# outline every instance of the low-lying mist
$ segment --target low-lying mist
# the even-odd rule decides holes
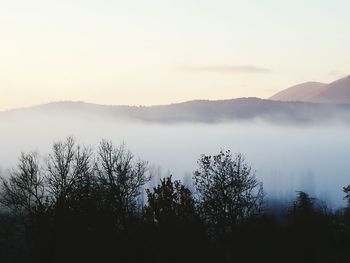
[[[101,139],[110,139],[116,144],[125,142],[127,147],[138,157],[149,162],[150,166],[160,167],[164,175],[171,173],[174,177],[188,181],[197,165],[197,160],[201,154],[216,154],[222,149],[229,149],[233,152],[242,152],[255,171],[257,176],[264,184],[264,188],[268,198],[288,199],[295,196],[295,191],[300,190],[306,191],[311,195],[326,201],[331,206],[339,206],[344,205],[342,187],[350,184],[350,167],[349,163],[350,141],[350,126],[345,124],[309,125],[276,125],[261,121],[252,121],[208,124],[198,123],[181,123],[163,124],[159,123],[135,121],[95,115],[82,114],[71,116],[64,114],[49,115],[39,111],[35,112],[0,117],[0,163],[3,174],[15,164],[21,152],[36,151],[44,155],[49,152],[53,142],[64,139],[71,134],[80,143],[96,148]]]

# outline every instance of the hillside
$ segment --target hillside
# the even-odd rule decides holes
[[[291,87],[281,91],[269,98],[272,100],[283,101],[302,101],[307,102],[311,101],[313,97],[317,96],[323,90],[326,85],[326,84],[318,82],[306,82]]]
[[[344,104],[350,104],[350,76],[346,77],[327,84],[316,82],[308,82],[297,85],[291,87],[281,91],[270,97],[269,99],[277,101],[290,101],[313,102],[325,103]]]
[[[8,118],[25,117],[26,119],[35,118],[36,114],[44,115],[48,118],[57,118],[57,116],[69,119],[76,118],[86,118],[90,116],[95,116],[112,118],[116,120],[121,119],[140,121],[164,123],[181,122],[200,122],[209,123],[259,119],[279,123],[305,123],[334,120],[338,120],[350,122],[350,105],[341,105],[295,102],[286,102],[260,99],[256,98],[241,98],[237,99],[211,101],[205,100],[198,100],[167,105],[143,107],[129,106],[112,106],[92,104],[80,102],[59,102],[47,104],[29,108],[3,112],[0,113],[0,118]]]

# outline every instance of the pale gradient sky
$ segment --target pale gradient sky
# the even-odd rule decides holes
[[[340,0],[240,0],[67,0],[0,0],[0,109],[14,108],[61,100],[79,100],[104,104],[125,104],[140,105],[163,104],[194,99],[220,99],[253,96],[265,98],[286,87],[305,81],[316,81],[329,82],[350,73],[350,15],[350,1]]]

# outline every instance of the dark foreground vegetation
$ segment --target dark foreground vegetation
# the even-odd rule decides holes
[[[35,153],[22,154],[16,167],[2,178],[0,196],[1,209],[0,222],[0,262],[174,262],[350,262],[350,186],[343,188],[345,197],[348,201],[348,207],[335,211],[328,208],[321,201],[311,198],[306,192],[297,192],[296,199],[286,210],[275,209],[265,199],[262,184],[256,178],[251,168],[240,154],[235,155],[227,151],[214,156],[203,155],[198,161],[198,167],[193,176],[193,187],[184,184],[170,176],[161,179],[155,187],[149,187],[151,178],[146,162],[136,159],[124,146],[116,147],[109,141],[102,141],[96,153],[90,149],[76,144],[72,137],[63,142],[55,143],[51,153],[43,159]]]

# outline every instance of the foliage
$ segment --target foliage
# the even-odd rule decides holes
[[[152,222],[161,224],[165,222],[166,223],[174,221],[184,222],[194,220],[196,216],[194,201],[191,191],[178,180],[172,181],[172,176],[161,179],[160,184],[151,191],[147,189],[148,204],[145,208],[145,213],[147,220]]]
[[[194,173],[194,184],[199,196],[199,204],[201,213],[208,223],[212,225],[217,225],[222,227],[222,232],[230,232],[234,226],[250,218],[258,215],[262,212],[264,195],[262,185],[256,178],[254,173],[241,154],[232,155],[229,150],[225,152],[221,151],[219,154],[214,156],[202,155],[198,162],[199,168]]]

